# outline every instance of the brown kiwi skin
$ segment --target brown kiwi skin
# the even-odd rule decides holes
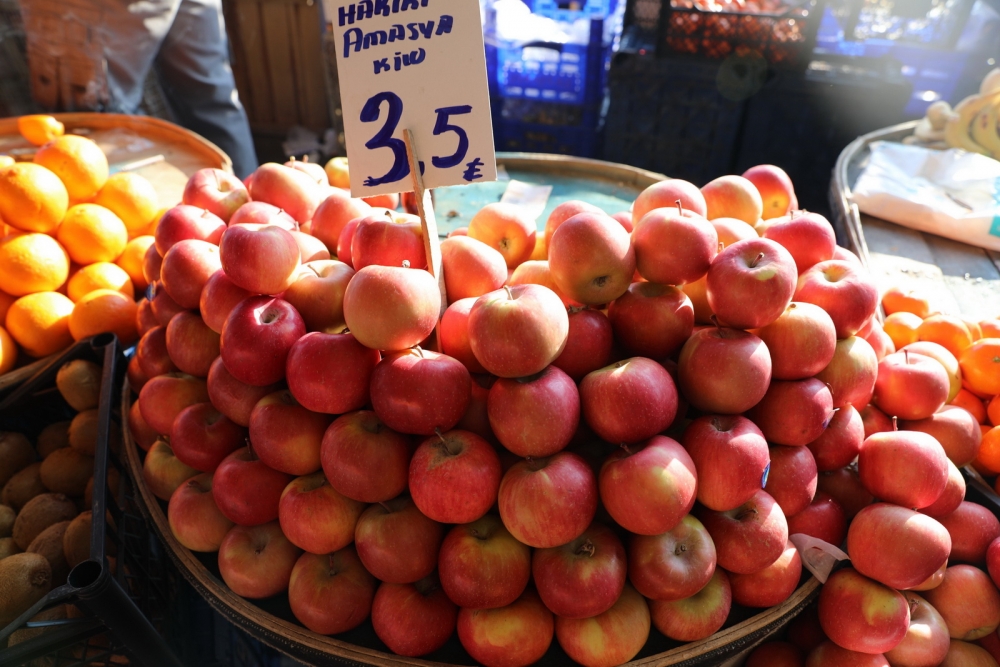
[[[37,461],[18,472],[8,480],[0,492],[0,502],[18,511],[29,501],[34,497],[48,491],[41,479],[40,473],[41,463]]]
[[[28,641],[52,628],[58,626],[48,625],[30,628],[21,628],[12,633],[8,641],[8,646],[13,646]],[[60,605],[41,611],[30,619],[33,622],[63,620],[67,618],[67,605]]]
[[[63,494],[49,493],[37,496],[28,502],[16,518],[13,530],[13,537],[18,546],[22,551],[27,549],[35,538],[51,525],[64,521],[69,521],[77,516],[77,508],[75,503],[69,498]]]
[[[59,370],[56,377],[56,385],[60,393],[69,405],[79,412],[97,407],[99,403],[102,369],[95,363],[90,361],[77,359],[65,363]]]
[[[43,460],[55,450],[70,446],[69,439],[69,428],[72,421],[61,421],[46,426],[39,435],[36,443],[36,447],[39,458]]]
[[[99,412],[96,408],[78,413],[71,422],[68,433],[70,446],[82,453],[92,456],[96,454],[97,435]]]
[[[42,482],[50,491],[76,497],[83,496],[88,482],[94,471],[94,457],[87,455],[71,447],[55,450],[42,463],[40,471]]]
[[[0,432],[0,486],[5,485],[14,474],[37,460],[35,449],[23,434],[12,432]]]
[[[28,609],[51,590],[52,576],[51,567],[43,555],[31,553],[19,553],[0,560],[0,627],[5,627]]]
[[[16,511],[12,508],[6,505],[0,505],[0,538],[11,537],[16,517]]]
[[[0,560],[21,552],[14,541],[12,537],[7,537],[3,538],[0,538]]]
[[[65,583],[70,569],[64,553],[63,542],[64,534],[71,521],[63,521],[50,526],[39,534],[31,543],[26,551],[30,553],[37,553],[45,556],[49,562],[52,573],[52,586],[56,587]]]
[[[80,563],[90,558],[90,537],[92,521],[92,511],[86,511],[79,514],[67,527],[63,536],[63,548],[66,559],[71,569]]]

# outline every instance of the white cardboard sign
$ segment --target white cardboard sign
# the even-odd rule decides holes
[[[326,19],[331,23],[337,59],[352,195],[356,197],[413,190],[402,132],[408,128],[413,135],[414,151],[423,168],[423,184],[428,188],[496,180],[496,168],[479,3],[474,0],[323,0]]]

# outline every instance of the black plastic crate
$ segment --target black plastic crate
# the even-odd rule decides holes
[[[719,86],[720,64],[679,58],[659,58],[630,53],[619,53],[614,58],[609,76],[610,104],[605,124],[604,159],[629,164],[691,181],[699,185],[732,170],[745,104],[723,96]]]
[[[0,665],[43,664],[68,665],[103,665],[126,661],[134,664],[175,667],[181,665],[162,636],[164,615],[173,596],[174,581],[170,575],[169,560],[152,531],[147,526],[136,502],[133,486],[117,453],[122,420],[116,404],[125,368],[117,338],[107,333],[78,343],[46,365],[0,402],[0,430],[19,431],[33,441],[47,424],[72,417],[76,412],[64,401],[55,386],[55,376],[65,362],[76,359],[90,360],[103,366],[94,472],[90,558],[71,569],[66,583],[54,589],[4,629],[0,629],[0,646],[6,646],[8,636],[20,628],[43,627],[28,620],[45,609],[66,604],[75,605],[81,617],[45,622],[46,630],[33,638],[0,651]],[[108,492],[108,470],[117,470],[120,483],[116,494]]]

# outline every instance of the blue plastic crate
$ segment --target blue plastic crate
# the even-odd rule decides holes
[[[532,0],[527,3],[534,13],[564,21],[571,21],[583,16],[588,16],[592,18],[607,18],[616,10],[619,0]]]

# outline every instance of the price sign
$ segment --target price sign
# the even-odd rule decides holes
[[[403,135],[404,128],[410,130],[424,185],[428,188],[497,180],[479,3],[473,0],[323,0],[327,21],[331,22],[336,49],[347,150],[350,161],[351,193],[356,197],[412,190],[410,172]]]

